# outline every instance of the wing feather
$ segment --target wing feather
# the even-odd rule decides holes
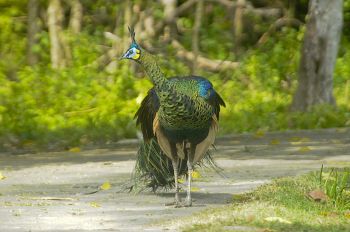
[[[222,107],[220,106],[226,107],[226,105],[225,103],[219,94],[214,90],[213,94],[212,94],[208,100],[207,100],[209,104],[213,106],[214,110],[214,114],[216,115],[217,120],[219,120],[220,107]]]
[[[136,123],[137,125],[141,124],[141,129],[144,139],[146,142],[155,137],[155,135],[153,131],[153,124],[157,111],[158,113],[159,105],[159,99],[153,87],[152,89],[150,89],[147,95],[143,100],[140,107],[136,113],[134,118],[136,118]]]
[[[136,113],[134,118],[136,118],[136,124],[141,125],[141,129],[145,141],[149,141],[151,139],[155,137],[153,123],[160,106],[159,99],[156,93],[154,87],[148,91],[147,96],[143,100],[140,107]],[[213,89],[213,93],[207,101],[211,105],[212,105],[214,109],[214,113],[218,121],[219,120],[220,106],[226,107],[225,103],[219,94]],[[171,81],[175,81],[196,79],[200,78],[205,79],[201,77],[192,76],[186,77],[181,78],[177,77],[172,77],[168,79]]]
[[[212,122],[207,136],[203,141],[196,145],[193,163],[195,164],[196,163],[202,159],[205,154],[208,150],[210,146],[214,143],[216,134],[218,130],[218,122],[216,116],[214,115],[212,119]]]

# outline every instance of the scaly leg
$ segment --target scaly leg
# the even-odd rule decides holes
[[[193,162],[195,150],[195,146],[191,144],[190,149],[190,151],[188,155],[187,162],[188,172],[188,176],[187,185],[188,183],[187,190],[187,195],[185,203],[185,206],[189,207],[192,206],[191,190],[193,167]]]
[[[178,161],[179,161],[177,157],[175,160],[172,160],[173,169],[174,171],[175,187],[175,207],[179,207],[181,202],[179,195],[178,177]]]
[[[179,207],[183,206],[181,204],[181,200],[179,194],[178,176],[178,167],[179,159],[177,158],[173,158],[175,159],[172,159],[173,170],[174,172],[175,190],[175,201],[170,203],[167,203],[164,205],[168,206],[172,206]]]
[[[192,174],[193,171],[192,162],[191,163],[188,159],[187,161],[188,171],[188,179],[187,183],[188,181],[187,191],[187,195],[185,203],[185,206],[189,207],[192,206],[191,190]]]

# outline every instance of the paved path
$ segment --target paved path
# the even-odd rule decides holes
[[[173,200],[173,193],[162,193],[156,194],[146,193],[135,195],[119,192],[123,184],[127,182],[134,164],[135,152],[137,144],[134,140],[118,144],[115,149],[100,149],[77,152],[44,153],[15,155],[7,154],[0,154],[0,173],[7,178],[0,180],[0,231],[104,231],[161,231],[167,228],[163,223],[173,218],[186,216],[209,207],[214,207],[226,204],[231,201],[232,195],[251,190],[275,177],[297,175],[313,170],[318,170],[322,164],[329,166],[350,166],[350,129],[329,129],[323,130],[276,133],[265,134],[261,133],[221,137],[217,141],[217,151],[215,157],[218,163],[224,170],[225,177],[206,170],[200,170],[203,177],[194,182],[195,190],[193,197],[195,200],[194,207],[175,209],[163,205]],[[86,194],[96,191],[106,180],[112,184],[110,189],[91,194]]]

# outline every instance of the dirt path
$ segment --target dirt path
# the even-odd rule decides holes
[[[308,171],[320,169],[322,163],[328,166],[350,166],[350,129],[329,129],[325,130],[273,133],[265,134],[261,133],[222,137],[217,140],[217,151],[215,157],[220,166],[224,168],[225,178],[205,170],[200,170],[203,177],[194,182],[194,207],[175,209],[171,207],[165,207],[164,204],[173,200],[173,193],[163,193],[157,194],[145,193],[138,195],[119,193],[121,186],[128,180],[134,164],[136,145],[135,141],[129,141],[125,142],[114,149],[104,149],[75,152],[47,153],[18,155],[0,154],[0,173],[7,178],[0,180],[0,231],[69,231],[73,230],[82,231],[161,231],[167,228],[161,223],[173,218],[188,215],[206,208],[227,204],[232,198],[232,194],[248,191],[276,177],[302,174]],[[96,191],[106,180],[112,184],[110,189],[91,194],[86,194]]]

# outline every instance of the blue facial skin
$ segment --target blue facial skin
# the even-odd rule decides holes
[[[135,51],[134,50],[134,49],[138,49],[140,52],[140,48],[139,45],[134,42],[130,45],[130,46],[126,53],[120,58],[123,59],[132,59],[131,55],[133,55]]]
[[[198,84],[199,84],[199,95],[204,98],[207,99],[208,99],[212,96],[213,92],[213,87],[211,83],[209,81],[205,80],[201,80]]]

